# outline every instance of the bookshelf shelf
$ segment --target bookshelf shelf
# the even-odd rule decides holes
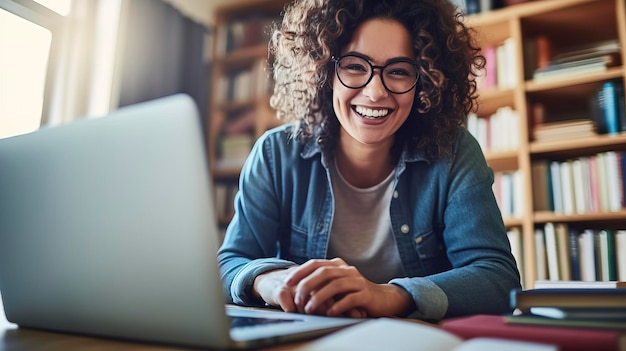
[[[231,112],[253,108],[258,104],[269,99],[269,97],[265,98],[261,97],[262,98],[252,98],[243,100],[235,101],[229,101],[221,103],[216,107],[226,112]]]
[[[263,59],[268,53],[268,48],[267,44],[259,44],[254,46],[236,50],[216,59],[214,63],[221,65],[225,71],[230,71],[242,69],[250,65],[260,59]]]
[[[537,92],[543,92],[551,90],[556,90],[565,88],[570,89],[576,89],[576,86],[600,82],[612,79],[620,78],[624,76],[624,67],[612,67],[603,72],[588,74],[580,76],[574,76],[566,78],[556,78],[552,80],[540,82],[532,81],[528,81],[524,84],[526,85],[525,90],[530,93]]]
[[[521,225],[523,224],[523,220],[522,218],[508,217],[504,217],[503,220],[506,227],[522,226]]]
[[[478,113],[482,115],[492,113],[496,111],[498,107],[510,105],[514,105],[515,98],[513,89],[491,89],[489,90],[481,91],[479,97],[479,108]]]
[[[596,223],[612,225],[619,224],[623,225],[626,221],[626,211],[622,210],[623,211],[613,212],[587,213],[571,215],[557,214],[553,212],[545,211],[534,212],[534,223],[560,222],[564,222],[590,224],[596,224]],[[610,223],[604,223],[606,222],[612,222]]]
[[[518,159],[519,155],[517,150],[508,150],[504,151],[489,151],[485,152],[485,157],[489,165],[496,171],[501,171],[514,170],[519,168]]]
[[[623,132],[616,135],[599,135],[595,137],[580,138],[572,140],[572,139],[550,142],[534,142],[530,144],[530,151],[533,156],[549,157],[553,157],[557,156],[566,157],[574,156],[584,154],[593,154],[610,150],[626,150],[626,133]]]

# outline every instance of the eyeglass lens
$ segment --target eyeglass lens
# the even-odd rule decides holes
[[[372,78],[374,73],[374,68],[381,68],[381,76],[383,84],[390,92],[399,94],[407,92],[413,88],[417,81],[418,72],[414,64],[407,61],[399,61],[390,63],[382,67],[374,66],[364,58],[357,56],[348,55],[340,58],[337,62],[336,66],[338,78],[346,87],[356,89],[361,88],[368,84]]]

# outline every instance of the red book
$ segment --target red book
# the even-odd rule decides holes
[[[607,329],[597,329],[566,327],[558,327],[534,325],[507,324],[505,316],[487,315],[475,315],[467,317],[461,317],[443,320],[439,324],[442,329],[452,333],[464,339],[471,339],[477,337],[490,337],[551,344],[558,346],[560,351],[614,351],[626,350],[626,331]]]
[[[483,53],[486,60],[485,65],[485,73],[486,75],[484,79],[484,84],[483,88],[491,89],[495,89],[497,86],[497,71],[496,67],[497,63],[496,60],[496,48],[492,46],[487,46],[483,48]]]

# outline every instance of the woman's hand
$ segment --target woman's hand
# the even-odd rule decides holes
[[[355,317],[368,316],[372,317],[393,316],[406,312],[413,304],[411,296],[403,289],[397,286],[389,284],[378,284],[368,281],[355,267],[347,265],[342,259],[337,258],[330,260],[310,260],[301,266],[290,269],[285,282],[285,288],[293,299],[296,309],[300,312],[333,316],[348,316]]]
[[[299,312],[296,308],[294,301],[295,291],[294,287],[289,286],[285,283],[290,273],[295,267],[287,269],[280,269],[266,272],[259,275],[254,279],[253,292],[256,297],[266,302],[267,304],[280,307],[283,310],[287,312]]]
[[[283,311],[290,312],[307,313],[311,314],[326,315],[326,311],[332,306],[333,300],[326,301],[317,309],[306,311],[301,306],[297,306],[294,300],[296,287],[290,286],[286,284],[287,278],[291,275],[291,271],[296,270],[297,266],[287,269],[282,269],[266,272],[256,277],[253,288],[254,293],[256,297],[261,299],[271,305],[280,307]],[[355,318],[366,318],[367,316],[364,310],[358,308],[345,311],[341,316]]]

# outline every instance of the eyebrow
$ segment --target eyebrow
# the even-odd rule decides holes
[[[410,57],[404,56],[397,56],[399,57],[395,57],[387,59],[384,64],[387,64],[400,61],[404,61],[407,60],[411,62],[415,62],[415,59]],[[342,54],[342,56],[349,55],[354,55],[365,59],[371,63],[372,61],[371,57],[368,56],[359,52],[353,51],[352,51]]]

